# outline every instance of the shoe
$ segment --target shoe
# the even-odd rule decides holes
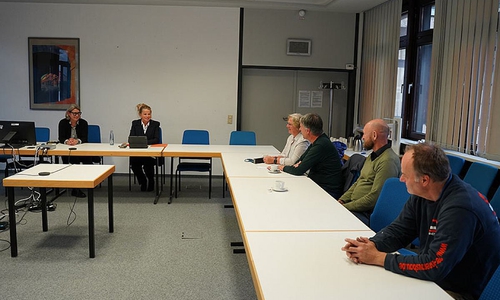
[[[51,202],[50,202],[48,203],[47,204],[47,210],[50,211],[55,211],[56,209],[56,207],[57,205]]]
[[[146,191],[147,190],[147,186],[146,182],[145,182],[141,184],[141,191]]]
[[[73,189],[71,193],[72,196],[79,198],[85,198],[86,196],[85,192],[84,194],[80,189]]]

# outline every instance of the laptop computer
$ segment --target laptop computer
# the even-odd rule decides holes
[[[129,136],[128,138],[129,148],[133,149],[134,148],[148,148],[147,139],[147,137],[145,136]]]

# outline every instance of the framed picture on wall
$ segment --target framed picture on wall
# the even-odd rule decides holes
[[[29,53],[29,77],[30,99],[30,109],[61,110],[66,110],[69,104],[75,104],[80,105],[80,87],[79,80],[80,76],[79,59],[79,38],[40,38],[28,37]]]

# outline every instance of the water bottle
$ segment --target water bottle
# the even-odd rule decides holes
[[[112,129],[110,132],[109,143],[110,145],[114,145],[114,134]]]

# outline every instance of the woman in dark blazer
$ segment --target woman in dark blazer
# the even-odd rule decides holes
[[[88,142],[88,125],[87,121],[81,118],[81,111],[79,106],[75,104],[71,104],[66,111],[65,118],[60,121],[58,127],[58,139],[60,143],[72,146]],[[92,157],[82,156],[62,156],[63,163],[79,164],[81,163],[88,164],[92,164]],[[80,189],[72,189],[72,195],[78,197],[87,197]]]
[[[151,114],[152,112],[151,107],[143,103],[137,104],[137,109],[140,119],[132,121],[132,124],[129,136],[147,136],[148,145],[159,143],[160,122],[151,119]],[[151,157],[131,157],[130,160],[132,170],[137,178],[141,187],[141,191],[153,191],[155,186],[154,183],[154,171],[155,159]]]

